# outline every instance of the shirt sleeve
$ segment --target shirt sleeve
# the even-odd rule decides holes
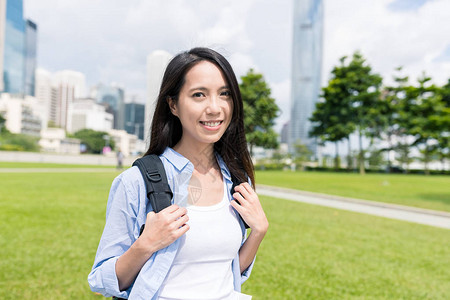
[[[256,259],[256,254],[253,260],[249,266],[241,273],[241,284],[242,284],[249,278],[251,273]],[[249,184],[253,189],[254,187],[249,176],[247,176],[247,180]],[[244,241],[244,243],[247,238],[247,229],[246,232]]]
[[[136,193],[133,193],[125,184],[120,174],[113,182],[109,195],[106,213],[106,221],[105,226],[98,248],[93,267],[88,277],[88,281],[92,291],[100,293],[107,297],[116,296],[116,297],[127,298],[131,290],[131,287],[124,291],[120,291],[115,270],[115,265],[118,258],[133,244],[137,237],[135,231],[137,214],[138,200]]]

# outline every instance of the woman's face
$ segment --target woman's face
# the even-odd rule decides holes
[[[178,101],[169,100],[169,104],[174,115],[178,117],[181,123],[183,132],[181,138],[183,142],[205,144],[211,144],[217,142],[222,136],[230,123],[233,111],[233,102],[229,87],[220,69],[215,65],[206,61],[201,61],[192,67],[187,73],[185,77],[185,82],[179,94]]]

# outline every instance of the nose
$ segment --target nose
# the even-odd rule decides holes
[[[220,109],[221,110],[218,97],[214,96],[211,96],[207,104],[206,113],[211,114],[216,114],[220,113]]]

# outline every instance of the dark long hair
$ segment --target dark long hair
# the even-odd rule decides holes
[[[255,185],[254,174],[254,169],[248,149],[244,129],[243,102],[236,77],[229,62],[220,54],[215,51],[208,48],[194,48],[189,51],[178,54],[171,60],[166,69],[163,77],[151,127],[151,136],[150,145],[145,155],[154,154],[158,155],[162,154],[167,147],[174,147],[182,137],[182,127],[178,118],[171,113],[168,101],[170,98],[177,102],[180,91],[185,82],[185,75],[193,66],[202,61],[207,61],[212,63],[220,69],[226,80],[231,93],[233,104],[233,112],[231,121],[227,129],[219,141],[214,144],[214,148],[222,157],[231,173],[235,176],[242,182],[247,182],[247,174],[250,178],[253,185]]]

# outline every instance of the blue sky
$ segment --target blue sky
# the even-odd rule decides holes
[[[420,8],[422,6],[428,1],[433,1],[431,0],[395,0],[388,4],[388,8],[391,10],[396,11],[405,11],[416,10]]]
[[[154,50],[163,49],[173,54],[197,46],[208,46],[220,51],[229,59],[239,77],[251,67],[264,74],[282,111],[277,123],[277,130],[289,118],[292,32],[292,12],[293,0],[214,0],[154,0],[150,1],[138,0],[123,1],[117,0],[24,0],[25,15],[38,23],[38,66],[53,71],[71,69],[85,73],[88,86],[101,82],[105,83],[116,82],[124,86],[128,97],[135,95],[139,101],[144,102],[146,93],[146,56]],[[424,70],[438,84],[445,83],[450,76],[450,38],[448,33],[450,26],[450,0],[324,0],[325,10],[323,66],[322,82],[326,83],[330,71],[341,56],[350,55],[356,50],[360,50],[376,72],[380,73],[388,84],[395,67],[402,66],[405,73],[415,80]]]

